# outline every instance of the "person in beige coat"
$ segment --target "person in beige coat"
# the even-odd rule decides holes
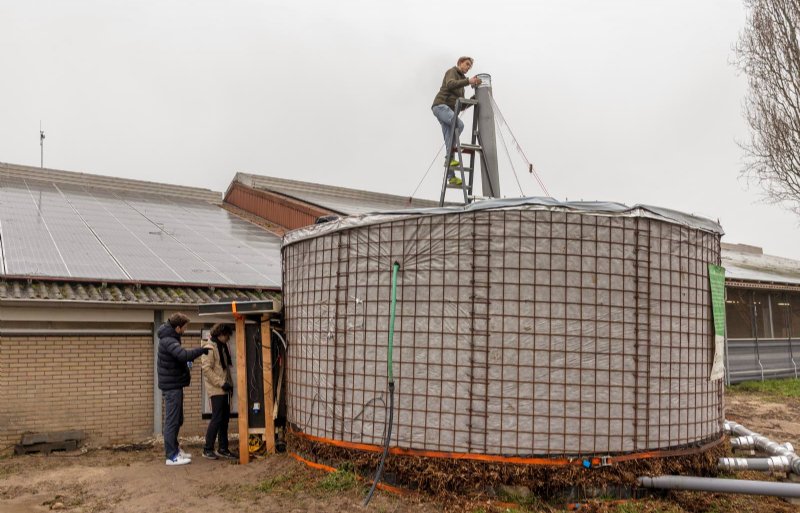
[[[233,389],[231,371],[232,362],[227,344],[233,332],[232,327],[228,324],[217,323],[212,327],[210,340],[204,342],[202,347],[210,349],[201,359],[201,365],[206,393],[210,400],[212,408],[212,417],[207,430],[203,452],[203,457],[209,459],[218,459],[218,456],[230,459],[238,459],[238,457],[230,452],[228,446],[228,427],[230,416],[230,403]],[[215,439],[218,439],[218,451],[214,451]]]

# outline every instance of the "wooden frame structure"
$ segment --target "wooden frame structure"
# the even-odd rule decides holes
[[[271,341],[269,323],[270,315],[274,313],[274,301],[257,301],[218,303],[199,306],[199,315],[216,315],[229,313],[233,315],[235,323],[236,343],[237,394],[238,406],[239,458],[240,465],[249,463],[249,441],[248,400],[247,396],[243,391],[247,390],[247,361],[245,327],[247,318],[255,318],[260,322],[262,351],[265,426],[263,435],[267,454],[275,454],[275,434],[273,414],[274,404],[273,398]]]

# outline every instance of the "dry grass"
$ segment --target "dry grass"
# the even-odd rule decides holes
[[[460,496],[498,498],[500,485],[526,486],[535,496],[549,500],[560,499],[577,493],[580,498],[617,493],[618,489],[635,485],[637,477],[644,475],[675,474],[717,476],[716,460],[728,452],[727,446],[722,444],[705,452],[687,456],[645,459],[619,463],[612,466],[586,469],[578,465],[560,466],[520,465],[464,460],[388,455],[385,465],[385,480],[392,484],[448,500],[455,495]],[[335,467],[347,462],[360,475],[370,479],[379,461],[380,454],[345,449],[311,441],[295,436],[289,436],[290,449],[307,458]]]

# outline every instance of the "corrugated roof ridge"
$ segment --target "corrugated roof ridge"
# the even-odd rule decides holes
[[[257,188],[262,187],[286,187],[294,190],[312,192],[316,194],[328,194],[337,197],[345,197],[353,199],[359,199],[372,198],[378,200],[386,200],[401,203],[407,203],[410,197],[384,193],[322,184],[268,176],[237,172],[234,178],[235,181]],[[437,206],[437,201],[418,198],[411,198],[411,204]]]
[[[795,272],[800,272],[800,260],[797,260],[785,257],[760,253],[758,254],[745,251],[738,251],[730,248],[722,247],[721,255],[723,259],[728,259],[739,264],[750,265],[757,265],[761,264],[761,268],[772,266],[787,270],[791,270]]]
[[[240,290],[235,287],[214,287],[190,286],[184,287],[149,285],[140,288],[134,284],[120,283],[111,284],[72,282],[68,280],[54,282],[37,280],[13,279],[4,279],[0,276],[0,300],[13,301],[60,301],[76,303],[85,302],[99,302],[111,304],[163,304],[167,305],[200,304],[208,302],[214,298],[236,296],[259,300],[265,298],[276,300],[280,299],[280,293],[272,290]]]
[[[47,168],[43,168],[0,162],[0,175],[45,182],[67,183],[99,188],[140,192],[164,196],[172,196],[206,201],[210,203],[222,203],[222,193],[203,188],[161,183],[125,178],[121,178],[87,173]]]

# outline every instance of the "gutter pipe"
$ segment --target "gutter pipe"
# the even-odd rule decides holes
[[[153,328],[140,329],[118,328],[109,328],[105,329],[101,328],[68,328],[64,329],[42,328],[0,328],[0,335],[5,336],[78,336],[82,335],[87,336],[149,336],[153,334]]]
[[[160,325],[155,323],[155,328],[64,328],[0,328],[0,336],[151,336]],[[184,338],[200,336],[202,332],[201,330],[188,330],[184,332]]]

